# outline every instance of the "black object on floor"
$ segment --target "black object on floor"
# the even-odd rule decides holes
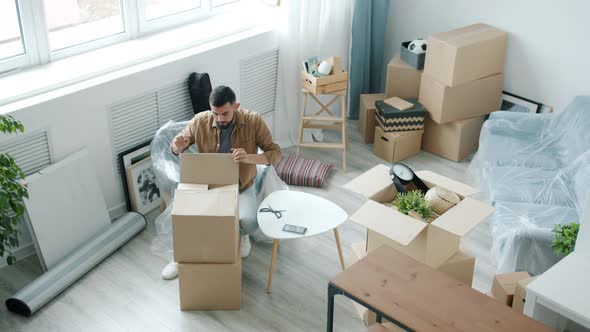
[[[194,112],[194,115],[204,111],[210,110],[209,97],[212,91],[212,87],[210,79],[208,73],[198,73],[194,72],[189,75],[188,82],[188,88]]]

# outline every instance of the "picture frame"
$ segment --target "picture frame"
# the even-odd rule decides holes
[[[517,112],[526,113],[540,113],[543,106],[543,104],[511,93],[503,91],[502,98],[500,105],[500,110],[503,111]]]
[[[152,167],[152,160],[150,156],[128,167],[126,171],[127,175],[129,192],[131,203],[131,210],[135,211],[142,214],[145,214],[159,207],[161,202],[161,194],[156,182],[156,177]]]
[[[132,206],[130,197],[129,192],[129,185],[127,179],[127,169],[131,166],[137,163],[150,156],[151,156],[151,140],[149,140],[132,147],[118,154],[118,164],[123,186],[126,203],[127,210],[132,212]]]

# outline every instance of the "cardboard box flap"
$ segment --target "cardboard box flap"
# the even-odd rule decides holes
[[[428,224],[405,215],[396,211],[392,208],[370,200],[349,218],[352,221],[391,239],[405,246],[407,245],[426,228]]]
[[[200,191],[178,190],[175,192],[174,207],[173,205],[172,215],[181,216],[235,216],[237,208],[237,194],[233,191]]]
[[[424,170],[422,171],[417,171],[416,173],[419,178],[424,181],[427,186],[431,187],[435,186],[439,186],[454,192],[462,197],[466,197],[470,196],[479,192],[479,190],[465,184],[446,177],[429,171]]]
[[[479,23],[453,30],[432,35],[432,37],[440,40],[450,45],[458,47],[471,44],[479,41],[483,41],[503,37],[507,38],[507,33],[503,31],[486,24]]]
[[[495,208],[477,200],[468,197],[465,198],[455,206],[436,219],[436,220],[430,224],[459,236],[463,236],[469,232],[473,228],[495,212]]]
[[[235,184],[239,183],[239,167],[238,163],[233,162],[231,154],[203,153],[182,153],[180,156],[180,182],[187,183],[223,185]]]
[[[390,167],[382,164],[379,164],[366,172],[355,178],[343,186],[344,188],[367,197],[371,197],[376,194],[384,190],[392,184],[389,172]]]
[[[179,183],[177,189],[178,190],[187,190],[200,191],[198,190],[204,191],[208,190],[209,186],[206,184],[183,183],[182,183]]]

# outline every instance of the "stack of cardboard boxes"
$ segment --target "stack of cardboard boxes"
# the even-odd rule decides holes
[[[180,182],[175,194],[172,218],[174,259],[179,263],[179,293],[181,310],[240,310],[241,296],[241,259],[239,253],[239,209],[238,164],[234,163],[230,154],[182,154],[180,160]]]
[[[383,99],[397,97],[407,100],[415,98],[427,109],[427,115],[424,125],[424,133],[421,137],[421,149],[454,161],[463,160],[477,149],[481,129],[486,115],[499,109],[503,86],[504,55],[507,42],[507,33],[485,24],[475,24],[466,27],[430,36],[423,71],[410,65],[397,56],[390,61],[387,67],[386,87]],[[370,134],[375,130],[375,123],[368,119],[374,116],[375,108],[374,101],[382,96],[378,95],[361,95],[359,124],[364,142],[368,144],[372,143]],[[404,154],[405,158],[420,151]],[[401,159],[389,160],[393,162]]]
[[[420,85],[419,100],[428,110],[428,118],[425,124],[425,134],[423,140],[423,149],[454,161],[460,161],[477,149],[480,131],[484,120],[484,116],[499,109],[504,79],[503,72],[507,33],[485,24],[475,24],[462,28],[433,35],[428,39],[428,48],[425,66]]]
[[[532,277],[526,272],[523,271],[519,272],[497,274],[494,278],[491,291],[491,296],[498,301],[512,307],[515,310],[522,313],[523,311],[526,298],[526,286],[533,281],[536,277]]]
[[[495,209],[487,204],[474,199],[471,196],[478,192],[476,189],[451,179],[429,171],[420,171],[415,174],[430,188],[437,186],[450,190],[458,194],[461,200],[458,204],[429,223],[405,215],[392,208],[390,203],[397,197],[398,193],[389,176],[389,167],[384,165],[378,165],[348,183],[343,187],[370,199],[350,217],[351,220],[367,228],[367,237],[365,245],[353,245],[353,252],[356,259],[360,259],[365,253],[373,250],[383,245],[388,245],[411,257],[432,267],[444,272],[470,286],[472,282],[475,258],[459,250],[460,239],[477,225],[494,213]],[[375,318],[373,314],[362,309],[366,325],[373,325]]]

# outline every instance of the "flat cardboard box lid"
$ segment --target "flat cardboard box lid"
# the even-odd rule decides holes
[[[431,38],[436,38],[452,46],[460,47],[483,41],[497,38],[507,36],[506,32],[498,29],[486,24],[480,23],[479,23],[453,30],[432,35]]]
[[[369,200],[356,212],[350,218],[352,221],[391,239],[405,246],[411,243],[429,224],[415,219],[376,202]]]
[[[181,216],[235,216],[237,212],[237,194],[233,191],[222,190],[216,191],[201,191],[175,190],[174,207],[173,205],[172,215]]]
[[[180,156],[180,183],[189,183],[217,185],[239,184],[239,165],[233,161],[231,154],[203,153],[182,153]]]
[[[178,190],[183,190],[204,191],[208,190],[209,185],[205,184],[183,183],[179,183],[177,189]]]
[[[466,197],[456,205],[433,221],[431,225],[435,226],[458,236],[463,236],[495,212],[495,208],[487,204],[471,198]]]
[[[344,188],[356,193],[360,194],[366,197],[370,197],[382,191],[392,184],[389,172],[390,167],[382,164],[379,164],[361,175],[355,178],[343,186]]]

